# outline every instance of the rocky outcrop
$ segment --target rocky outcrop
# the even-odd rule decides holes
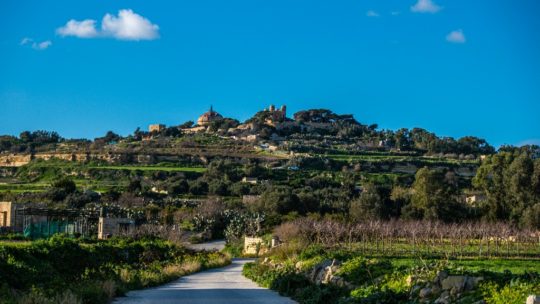
[[[411,298],[419,298],[420,302],[429,302],[441,304],[453,303],[454,300],[459,298],[465,292],[473,290],[483,279],[482,277],[475,277],[464,275],[450,275],[445,271],[439,271],[434,279],[423,286],[419,285],[413,286],[411,290]]]
[[[307,274],[308,279],[313,283],[317,285],[326,284],[332,284],[341,287],[350,288],[354,287],[344,279],[336,274],[341,266],[341,262],[335,259],[332,260],[326,260],[314,266],[312,270]]]
[[[28,163],[32,160],[32,155],[30,154],[7,154],[5,155],[0,155],[0,167],[17,167],[22,166]]]

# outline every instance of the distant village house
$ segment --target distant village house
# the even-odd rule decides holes
[[[153,124],[149,125],[149,131],[150,133],[154,132],[158,132],[158,133],[166,129],[166,126],[163,124]]]

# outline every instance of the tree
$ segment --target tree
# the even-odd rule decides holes
[[[519,155],[512,161],[504,172],[505,188],[506,195],[505,196],[510,209],[510,217],[515,222],[519,221],[523,211],[532,205],[534,201],[534,192],[532,188],[532,178],[534,170],[534,164],[531,158],[526,154],[524,153]]]
[[[189,185],[186,180],[182,179],[181,180],[175,181],[169,184],[167,190],[169,194],[176,195],[187,193],[189,190]]]
[[[208,184],[205,182],[199,179],[189,183],[190,188],[189,190],[191,194],[196,195],[204,195],[208,193]]]
[[[55,181],[51,185],[53,189],[60,190],[67,194],[75,193],[76,189],[76,185],[74,181],[68,178],[62,178],[60,179]]]
[[[405,150],[409,148],[411,144],[410,142],[408,129],[404,128],[397,130],[394,134],[394,140],[396,149],[403,150],[401,149]]]
[[[450,221],[455,221],[460,219],[464,214],[464,208],[455,198],[458,189],[455,181],[451,175],[439,170],[434,170],[424,167],[417,171],[415,177],[415,181],[412,186],[413,192],[411,199],[411,206],[413,213],[422,218],[427,219]]]
[[[277,186],[268,189],[262,193],[261,197],[254,206],[259,210],[269,214],[277,215],[275,214],[283,215],[288,213],[292,211],[298,211],[298,198],[293,192],[291,187],[285,186]]]
[[[471,136],[467,136],[461,138],[457,141],[459,153],[468,154],[491,154],[495,153],[495,148],[488,144],[486,140],[479,138]]]
[[[136,193],[142,191],[142,185],[140,180],[136,179],[135,180],[131,180],[127,188],[127,191],[130,193]]]
[[[524,210],[521,222],[522,225],[535,229],[540,229],[540,203],[536,203],[536,204],[529,207]]]
[[[94,139],[94,143],[101,146],[107,144],[115,143],[119,141],[122,137],[112,131],[108,131],[105,135],[106,136],[96,138]]]
[[[64,200],[68,196],[76,192],[76,184],[71,179],[67,178],[62,178],[55,181],[51,184],[51,188],[47,191],[46,196],[53,201],[57,201],[56,202]]]
[[[140,127],[137,127],[133,134],[133,136],[134,140],[138,140],[138,141],[142,140],[142,138],[146,133],[147,135],[147,132],[141,131]]]
[[[225,196],[229,194],[228,188],[229,184],[225,181],[221,180],[211,180],[208,185],[209,193],[213,194],[214,195]]]
[[[20,133],[19,137],[22,142],[27,143],[28,143],[32,141],[32,136],[30,131],[24,131]]]
[[[251,185],[247,183],[242,182],[238,182],[233,184],[230,186],[230,191],[232,195],[239,196],[246,195],[250,193]]]
[[[112,131],[108,131],[104,137],[102,138],[104,139],[106,143],[117,142],[121,139],[121,136],[120,136]]]
[[[487,199],[485,204],[486,214],[486,218],[493,220],[510,220],[516,223],[522,222],[525,225],[531,222],[521,218],[526,209],[529,215],[535,210],[533,206],[540,202],[540,191],[539,187],[540,173],[539,159],[533,160],[531,151],[527,149],[515,149],[505,148],[505,150],[486,158],[478,169],[476,175],[473,179],[473,184],[475,188],[485,192]]]
[[[179,126],[180,129],[184,129],[191,128],[194,124],[194,122],[190,120],[191,121],[187,121],[180,125]]]
[[[411,201],[411,198],[412,194],[411,189],[399,186],[394,186],[392,189],[390,197],[391,201],[393,202],[392,207],[392,213],[396,216],[400,216],[402,208],[409,205]]]
[[[381,194],[377,186],[370,183],[363,186],[363,190],[359,197],[351,202],[349,214],[352,219],[357,221],[362,220],[374,220],[378,219],[387,218],[389,214],[387,204],[386,206],[386,201]]]

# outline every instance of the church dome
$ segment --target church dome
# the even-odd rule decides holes
[[[207,125],[213,121],[215,121],[223,119],[222,115],[214,111],[212,107],[209,108],[211,109],[207,112],[203,114],[198,118],[197,123],[198,125],[203,126]]]

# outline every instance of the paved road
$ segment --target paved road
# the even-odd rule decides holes
[[[221,268],[213,269],[186,276],[168,284],[159,287],[137,291],[129,292],[126,297],[116,299],[114,303],[121,304],[126,304],[130,303],[137,304],[157,303],[162,304],[182,303],[189,304],[262,304],[288,304],[297,303],[290,299],[282,296],[275,292],[258,286],[250,280],[242,276],[241,272],[244,264],[253,259],[234,259],[231,265]]]

